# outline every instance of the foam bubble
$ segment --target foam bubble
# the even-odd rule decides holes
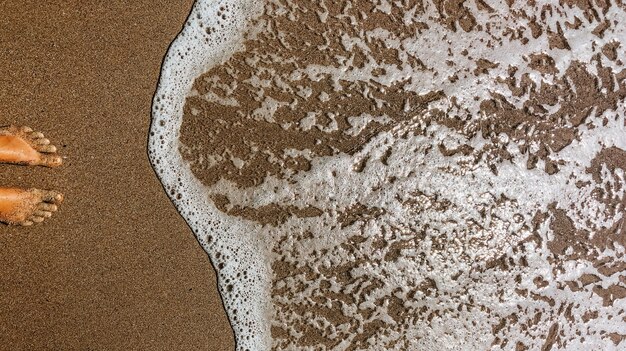
[[[245,350],[269,349],[270,342],[266,317],[269,305],[264,293],[267,289],[268,270],[263,264],[263,252],[258,250],[254,239],[232,235],[241,231],[240,224],[216,211],[200,184],[190,171],[187,163],[182,159],[178,150],[178,137],[185,98],[190,91],[195,78],[211,66],[223,61],[233,52],[237,50],[247,23],[261,8],[257,1],[198,1],[194,5],[182,31],[171,45],[163,63],[158,88],[154,98],[152,112],[153,118],[149,141],[149,154],[151,162],[168,194],[216,266],[223,265],[218,271],[219,288],[237,339],[238,349]]]
[[[625,10],[616,5],[557,5],[550,1],[457,4],[437,1],[360,2],[222,1],[197,1],[183,29],[168,51],[154,102],[149,147],[151,161],[168,194],[217,268],[220,290],[240,350],[292,349],[373,350],[468,349],[617,348],[626,326],[618,317],[625,307],[624,270],[618,266],[624,255],[625,160],[624,105],[624,26],[619,23]]]

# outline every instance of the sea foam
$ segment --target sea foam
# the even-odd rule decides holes
[[[263,254],[250,239],[238,236],[240,224],[215,210],[203,187],[192,174],[178,151],[178,137],[186,95],[190,90],[195,78],[212,66],[225,59],[239,47],[246,24],[261,8],[257,1],[199,1],[195,3],[183,29],[171,45],[163,63],[158,88],[153,101],[152,122],[149,140],[149,157],[165,189],[178,210],[193,230],[199,241],[214,263],[219,258],[230,261],[228,267],[218,270],[220,291],[237,339],[238,350],[260,350],[269,348],[270,341],[266,319],[269,304],[266,296],[269,275],[263,263]],[[237,285],[234,291],[226,291],[226,283]]]
[[[593,4],[556,5],[551,1],[520,2],[480,1],[464,4],[446,1],[198,1],[166,56],[154,103],[149,145],[150,159],[168,194],[209,255],[218,273],[219,287],[240,350],[366,350],[583,349],[617,349],[626,331],[626,322],[618,316],[625,310],[624,226],[626,150],[624,44],[623,5]]]

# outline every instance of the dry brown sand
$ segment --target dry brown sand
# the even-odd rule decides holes
[[[227,350],[233,348],[233,338],[217,292],[214,272],[207,263],[208,259],[164,193],[148,162],[146,144],[152,95],[155,89],[162,57],[189,12],[192,1],[115,1],[98,4],[75,1],[13,1],[0,1],[0,102],[1,124],[27,125],[44,132],[67,159],[61,169],[28,168],[16,166],[0,166],[0,185],[55,189],[65,193],[66,199],[59,212],[45,223],[29,228],[0,226],[0,346],[7,350],[130,350]]]

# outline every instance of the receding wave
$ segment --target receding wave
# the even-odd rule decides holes
[[[220,289],[240,350],[455,350],[618,349],[626,346],[625,183],[626,159],[625,106],[626,89],[624,4],[592,1],[342,1],[209,1],[197,1],[183,29],[168,51],[154,102],[149,147],[152,163],[173,202],[195,233],[217,269]]]

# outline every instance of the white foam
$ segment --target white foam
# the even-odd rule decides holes
[[[240,222],[225,216],[216,209],[205,193],[204,187],[192,174],[187,163],[183,160],[179,152],[179,130],[181,125],[185,100],[190,93],[194,79],[212,66],[221,62],[238,49],[246,25],[251,18],[260,13],[261,8],[258,1],[218,1],[208,0],[195,3],[183,29],[171,45],[163,63],[158,87],[154,98],[149,143],[149,158],[165,189],[180,213],[190,226],[214,264],[225,263],[225,268],[218,270],[219,289],[234,331],[238,350],[257,350],[270,349],[269,326],[266,321],[270,306],[266,294],[269,275],[264,260],[264,251],[254,237],[241,237],[232,234],[241,232]],[[227,292],[227,287],[232,284],[233,290]],[[207,28],[214,30],[207,34]]]

